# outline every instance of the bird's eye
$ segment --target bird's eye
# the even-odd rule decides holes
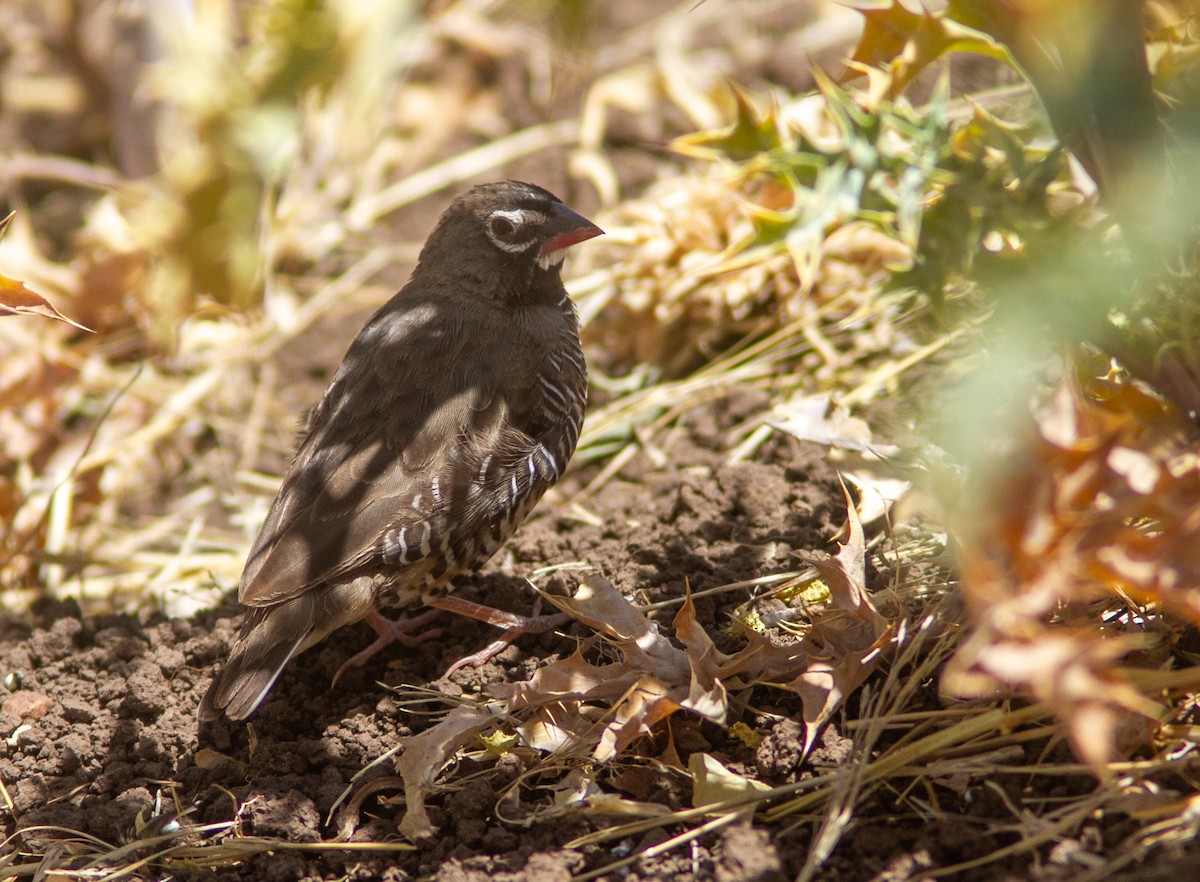
[[[489,221],[490,230],[493,235],[500,238],[509,238],[516,230],[517,225],[511,218],[498,214],[493,214]]]

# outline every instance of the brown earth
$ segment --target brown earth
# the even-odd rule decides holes
[[[395,833],[404,805],[389,761],[356,775],[462,695],[476,694],[488,682],[526,678],[539,665],[574,651],[583,627],[523,639],[486,665],[442,676],[452,661],[487,644],[489,628],[467,620],[443,621],[446,636],[416,649],[386,651],[330,689],[330,674],[373,637],[365,625],[348,628],[293,662],[249,726],[220,722],[198,730],[195,713],[199,699],[239,622],[235,606],[187,621],[111,616],[83,619],[71,603],[46,603],[33,624],[7,623],[0,637],[0,669],[5,687],[0,718],[0,779],[8,788],[0,814],[12,860],[28,868],[49,853],[57,866],[81,867],[102,848],[81,833],[115,846],[167,830],[182,810],[192,825],[238,820],[237,833],[301,843],[326,843],[348,830],[353,840],[396,843],[394,851],[277,850],[210,867],[182,860],[141,867],[141,878],[257,880],[335,879],[564,880],[667,838],[661,830],[613,843],[567,849],[566,842],[621,819],[584,814],[506,821],[500,816],[516,795],[535,806],[562,771],[517,780],[537,758],[514,751],[459,762],[429,804],[439,835],[413,848]],[[839,485],[817,449],[778,435],[750,463],[723,465],[728,433],[743,415],[762,406],[757,393],[743,393],[691,413],[663,460],[641,455],[589,496],[580,495],[590,469],[580,468],[547,500],[486,572],[462,585],[462,595],[523,613],[532,603],[523,577],[546,565],[585,561],[639,600],[654,601],[794,568],[793,551],[827,548],[842,519]],[[1009,802],[1059,798],[1091,787],[1085,780],[993,775],[928,792],[931,811],[921,818],[889,789],[872,797],[824,866],[820,879],[875,880],[921,878],[925,871],[982,856],[1016,840]],[[850,761],[855,752],[843,721],[855,718],[856,696],[827,729],[815,754],[801,762],[800,700],[790,694],[758,686],[740,721],[766,736],[754,750],[720,727],[676,716],[668,733],[679,758],[703,749],[733,770],[775,785]],[[806,823],[789,830],[747,821],[631,867],[624,878],[760,882],[793,878],[805,860],[816,824]],[[661,760],[669,738],[664,731],[610,767],[593,770],[601,787],[632,799],[686,809],[691,796],[688,777]],[[1130,833],[1130,820],[1087,819],[1032,860],[1027,856],[954,876],[963,879],[1074,879],[1071,847],[1094,854]],[[698,599],[699,620],[714,635],[721,634],[744,591]],[[352,786],[377,788],[351,816],[342,795]],[[565,569],[545,583],[551,591],[573,587],[579,572]],[[121,855],[121,867],[153,852],[146,846]],[[927,702],[936,707],[935,684],[928,683]]]

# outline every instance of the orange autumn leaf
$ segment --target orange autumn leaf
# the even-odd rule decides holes
[[[933,13],[923,9],[915,13],[899,0],[860,0],[851,6],[864,17],[864,29],[851,58],[851,70],[857,73],[869,68],[886,69],[891,75],[891,95],[899,94],[909,82],[931,63],[951,52],[967,52],[986,55],[1008,63],[1012,61],[1007,49],[988,34],[948,17],[943,13]]]
[[[22,282],[0,274],[0,315],[36,314],[64,322],[85,331],[92,330],[76,322],[64,315],[39,294],[29,289]],[[2,238],[15,213],[11,213],[0,222],[0,238]]]

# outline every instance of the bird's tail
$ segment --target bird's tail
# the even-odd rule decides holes
[[[243,720],[255,710],[270,690],[284,667],[291,659],[314,642],[311,638],[314,630],[313,603],[310,597],[300,597],[283,603],[250,609],[226,664],[214,679],[200,705],[198,713],[200,721],[216,720],[223,712],[230,720]]]

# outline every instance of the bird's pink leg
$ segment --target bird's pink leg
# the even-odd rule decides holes
[[[537,615],[542,599],[536,599],[533,616],[523,616],[507,612],[452,596],[432,600],[429,604],[437,609],[455,613],[487,623],[503,629],[501,636],[479,652],[464,657],[453,664],[447,671],[448,676],[466,665],[478,665],[488,661],[514,640],[527,634],[539,634],[566,623],[570,618],[565,614]]]
[[[331,686],[336,684],[342,674],[350,667],[361,667],[379,651],[394,642],[411,647],[438,636],[442,633],[441,629],[433,628],[415,635],[410,632],[425,625],[439,614],[439,610],[433,609],[412,618],[404,617],[394,620],[386,618],[377,611],[371,612],[364,620],[378,635],[377,639],[370,645],[344,662],[334,675]]]

